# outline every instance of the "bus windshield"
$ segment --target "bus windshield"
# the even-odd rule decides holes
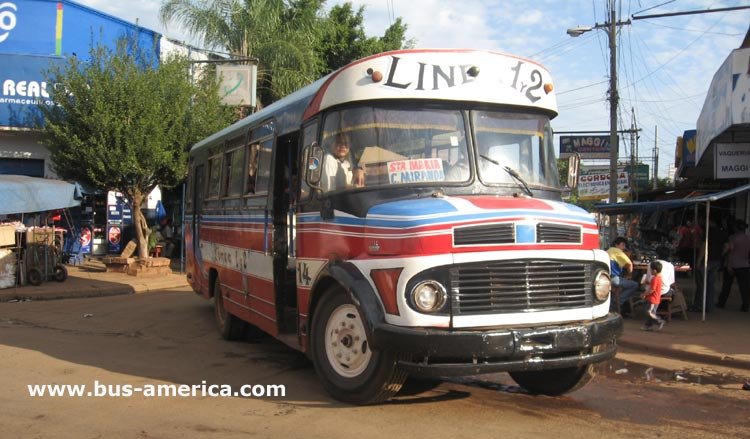
[[[559,187],[559,182],[551,127],[547,116],[491,111],[473,111],[471,116],[474,129],[478,155],[479,179],[486,184],[517,184],[518,178],[514,177],[514,172],[529,186]]]
[[[520,183],[510,175],[514,174],[530,185],[557,186],[557,173],[548,118],[544,116],[490,111],[474,111],[470,113],[476,133],[477,153],[468,154],[469,143],[463,112],[458,110],[395,108],[364,106],[333,111],[326,116],[321,141],[326,154],[323,163],[323,176],[321,186],[324,192],[358,187],[356,173],[364,172],[363,183],[365,187],[411,184],[460,184],[478,173],[480,181],[487,185],[511,185],[515,187]],[[470,164],[469,157],[476,157],[477,165]]]

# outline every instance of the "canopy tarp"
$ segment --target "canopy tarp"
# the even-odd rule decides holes
[[[75,185],[63,181],[15,175],[0,175],[0,214],[15,214],[39,212],[71,207],[80,205],[80,199],[76,199],[77,194]]]
[[[648,212],[659,210],[665,210],[686,207],[698,203],[713,202],[725,198],[733,197],[739,194],[750,190],[750,184],[746,184],[729,190],[679,199],[675,199],[655,201],[641,202],[619,203],[615,204],[599,203],[594,206],[594,209],[599,212],[610,215],[615,215],[631,213]]]

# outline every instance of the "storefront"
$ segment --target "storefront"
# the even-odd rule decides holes
[[[48,151],[38,143],[40,135],[35,130],[40,120],[37,105],[50,105],[49,92],[55,85],[50,83],[48,73],[51,68],[64,65],[68,56],[87,59],[91,50],[92,42],[114,50],[119,39],[128,38],[142,55],[158,64],[160,49],[160,34],[70,1],[30,0],[3,1],[0,5],[0,18],[2,22],[0,29],[0,174],[15,174],[48,178],[57,178],[50,163]]]

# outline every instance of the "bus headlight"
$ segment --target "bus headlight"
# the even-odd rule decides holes
[[[594,285],[594,291],[595,297],[597,301],[602,302],[606,301],[610,293],[611,289],[611,285],[610,276],[604,271],[599,271],[595,278]]]
[[[411,293],[412,301],[417,310],[426,313],[432,313],[441,309],[445,303],[447,295],[445,287],[440,283],[434,280],[427,280],[419,283],[413,288]]]

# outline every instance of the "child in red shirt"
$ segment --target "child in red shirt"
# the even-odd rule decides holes
[[[652,261],[649,266],[652,275],[652,279],[648,290],[640,296],[645,300],[648,307],[645,325],[643,329],[649,331],[654,330],[654,325],[656,325],[658,331],[662,329],[665,323],[665,321],[658,316],[656,312],[661,300],[662,278],[661,274],[662,268],[662,264],[658,261]]]

